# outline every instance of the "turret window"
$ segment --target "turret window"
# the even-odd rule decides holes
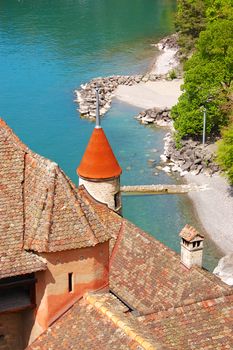
[[[118,192],[114,194],[114,204],[116,210],[120,205],[120,192]]]
[[[68,290],[70,293],[73,292],[73,273],[68,273]]]

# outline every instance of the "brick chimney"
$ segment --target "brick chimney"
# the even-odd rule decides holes
[[[181,261],[186,267],[190,269],[192,266],[196,265],[201,267],[202,265],[203,247],[203,242],[204,238],[203,234],[200,234],[196,229],[189,225],[186,225],[182,230],[179,235],[181,238]]]

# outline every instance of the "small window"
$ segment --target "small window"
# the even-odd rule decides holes
[[[73,291],[73,273],[68,273],[68,291],[71,292]]]

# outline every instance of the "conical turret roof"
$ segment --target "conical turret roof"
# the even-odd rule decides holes
[[[95,127],[92,134],[84,154],[80,164],[77,170],[78,175],[84,178],[93,179],[106,179],[110,178],[117,177],[122,173],[122,169],[121,169],[104,132],[101,127]]]

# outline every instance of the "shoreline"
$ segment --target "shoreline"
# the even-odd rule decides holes
[[[167,108],[170,109],[177,101],[182,92],[180,87],[183,83],[183,78],[168,79],[169,72],[172,72],[180,66],[177,57],[178,47],[176,43],[177,38],[175,33],[173,35],[166,37],[153,46],[159,50],[159,53],[156,53],[152,64],[147,73],[149,75],[154,75],[160,77],[157,81],[140,82],[139,84],[130,86],[126,85],[119,85],[114,93],[114,97],[119,100],[137,107],[146,109],[155,108],[163,109]]]
[[[202,191],[189,193],[188,196],[196,213],[198,220],[209,238],[212,240],[216,247],[222,254],[222,256],[232,254],[233,250],[233,194],[232,189],[225,178],[216,174],[210,178],[204,174],[194,175],[188,173],[183,178],[187,184],[206,185],[209,189]],[[115,98],[126,103],[143,108],[163,107],[165,106],[158,103],[159,92],[156,89],[152,92],[158,96],[153,95],[147,82],[134,87],[132,86],[118,87],[116,91]],[[164,69],[168,66],[170,70],[177,67],[177,62],[175,58],[177,51],[176,49],[164,49],[158,46],[161,51],[156,57],[149,74],[158,72],[169,73]],[[176,103],[180,94],[177,90],[182,84],[181,78],[179,85],[172,87],[173,81],[166,81],[165,79],[155,83],[162,83],[169,84],[174,96],[174,87],[177,98],[175,102],[169,95],[166,90],[167,103],[170,107]],[[144,100],[139,102],[139,99]],[[132,97],[130,95],[132,91]]]
[[[90,99],[90,92],[97,84],[102,83],[104,87],[110,83],[110,90],[107,92],[108,98],[107,102],[103,100],[103,106],[100,112],[102,116],[110,107],[113,98],[123,102],[143,109],[152,108],[171,108],[177,101],[181,93],[180,88],[182,83],[182,79],[167,80],[168,70],[170,71],[178,67],[176,56],[178,49],[173,39],[168,38],[162,39],[156,46],[161,52],[155,54],[155,59],[151,67],[149,72],[144,75],[130,76],[120,76],[94,79],[88,84],[81,86],[84,96],[81,96],[80,90],[76,90],[77,98],[76,102],[80,103],[85,102],[85,98]],[[210,240],[215,244],[217,249],[222,252],[222,255],[228,254],[233,251],[233,233],[230,228],[231,226],[231,214],[233,211],[233,195],[228,197],[228,185],[225,180],[216,175],[210,178],[201,174],[197,175],[192,175],[189,173],[182,178],[189,184],[193,183],[209,185],[210,190],[202,191],[189,195],[192,204],[200,223]],[[93,108],[95,101],[92,97],[92,105],[87,108]],[[95,109],[89,117],[94,117]],[[163,75],[156,74],[156,72],[163,72]],[[224,213],[228,213],[226,220]],[[219,215],[214,215],[216,211]],[[227,198],[227,202],[223,201]]]

